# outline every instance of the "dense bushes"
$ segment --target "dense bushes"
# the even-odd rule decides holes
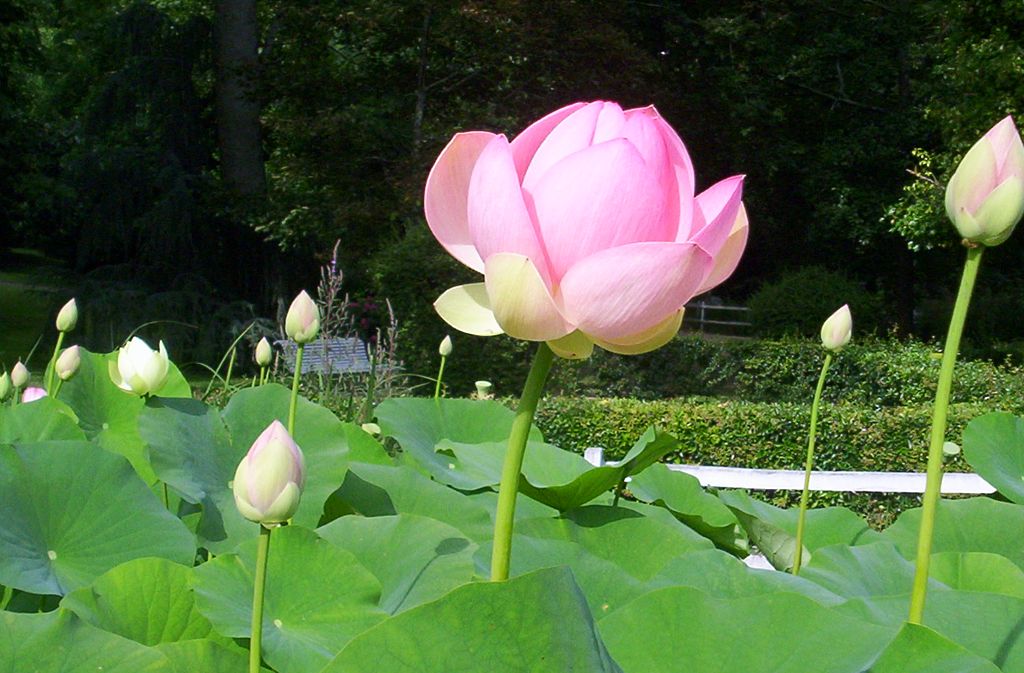
[[[837,272],[814,266],[802,268],[784,275],[777,281],[764,284],[748,301],[753,328],[758,335],[771,337],[794,336],[816,337],[824,320],[843,304],[850,305],[858,331],[862,334],[886,328],[880,296],[866,290],[858,283]]]
[[[805,460],[810,404],[737,402],[696,398],[646,402],[628,399],[594,399],[555,397],[544,400],[535,419],[548,441],[566,449],[580,451],[589,446],[605,447],[607,461],[621,458],[648,426],[655,425],[680,439],[681,450],[664,460],[670,462],[775,469],[802,469]],[[923,471],[926,467],[931,405],[874,409],[850,404],[836,404],[823,407],[818,426],[815,469],[825,470],[882,471]],[[918,497],[884,494],[813,493],[812,504],[818,506],[841,504],[852,507],[878,525],[888,523],[900,510],[919,504]],[[958,443],[968,421],[993,409],[989,403],[968,403],[950,406],[948,438]],[[794,505],[800,493],[787,491],[774,494],[774,501],[781,505]],[[1018,397],[1002,408],[1019,414],[1024,408],[1024,400]],[[958,456],[947,465],[951,471],[969,471]]]
[[[628,358],[599,351],[590,359],[582,362],[559,361],[547,390],[567,395],[653,399],[699,395],[754,401],[808,403],[825,353],[816,340],[792,339],[777,341],[713,341],[694,336],[683,336],[656,352]],[[872,407],[925,404],[933,398],[940,364],[938,349],[920,342],[858,338],[836,357],[824,391],[825,399]],[[1008,395],[1024,399],[1024,381],[1018,368],[993,365],[985,361],[961,361],[957,366],[953,402],[991,401]]]

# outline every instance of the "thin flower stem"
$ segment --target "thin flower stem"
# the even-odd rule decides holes
[[[65,334],[63,331],[58,331],[58,338],[52,355],[44,374],[44,386],[48,393],[52,390],[54,372],[57,358],[58,358]]]
[[[294,373],[289,408],[288,423],[287,428],[290,436],[294,437],[294,430],[299,384],[301,375],[304,346],[301,344],[297,347]]]
[[[260,673],[263,608],[271,529],[260,524],[260,534],[258,543],[254,581],[253,601],[249,665],[249,673]]]
[[[799,573],[801,567],[806,514],[809,496],[809,485],[814,462],[814,451],[815,447],[817,419],[821,396],[827,372],[832,361],[832,353],[828,352],[825,357],[813,399],[811,413],[805,471],[797,524],[796,543],[794,562],[792,572],[795,575]]]
[[[52,399],[56,399],[59,393],[64,382],[63,379],[58,378],[54,387],[54,389],[51,395]]]
[[[442,355],[437,378],[436,383],[434,396],[435,400],[440,398],[443,374],[445,366],[446,360],[446,356]]]
[[[931,548],[941,487],[943,454],[949,400],[955,363],[966,316],[984,247],[969,247],[959,289],[944,348],[933,412],[927,470],[926,486],[923,498],[922,514],[918,540],[915,573],[908,622],[916,624],[922,624],[926,596]]]
[[[491,581],[506,581],[509,576],[514,515],[521,469],[529,433],[542,391],[553,361],[553,353],[546,343],[541,341],[527,378],[512,427],[503,466],[499,489],[492,554]]]
[[[237,353],[237,349],[232,345],[231,352],[226,375],[225,380],[225,391],[228,391],[230,388],[231,376]]]

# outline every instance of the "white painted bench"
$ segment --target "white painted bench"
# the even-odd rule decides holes
[[[347,374],[370,373],[372,366],[365,343],[357,337],[344,337],[324,340],[318,339],[306,345],[303,352],[302,373]],[[280,350],[286,367],[289,372],[294,372],[297,348],[297,344],[290,340],[279,340],[274,343]]]
[[[698,479],[703,487],[738,488],[758,490],[803,490],[804,470],[779,470],[679,464],[666,464],[669,469],[690,474]],[[926,478],[925,473],[892,472],[812,471],[809,488],[813,491],[848,492],[909,493],[924,493]],[[986,494],[995,492],[995,488],[977,474],[948,472],[943,477],[941,488],[942,494]],[[604,464],[602,447],[592,447],[585,450],[584,455],[587,461],[596,466]]]

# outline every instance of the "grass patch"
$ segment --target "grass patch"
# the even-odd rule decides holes
[[[0,368],[8,371],[19,358],[25,360],[31,352],[33,357],[25,362],[33,372],[41,372],[50,353],[43,347],[33,348],[40,339],[50,340],[54,338],[51,321],[57,310],[67,299],[62,291],[68,284],[68,276],[60,262],[37,251],[21,249],[0,250]]]

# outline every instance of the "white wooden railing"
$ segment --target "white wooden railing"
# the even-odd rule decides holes
[[[780,470],[680,464],[666,464],[669,469],[690,474],[698,479],[703,487],[738,488],[758,490],[803,490],[804,470]],[[809,490],[839,492],[924,493],[926,477],[925,473],[895,472],[812,471]],[[943,477],[941,488],[942,494],[986,494],[995,492],[995,488],[977,474],[946,472]],[[584,455],[588,462],[596,466],[604,464],[602,447],[592,447],[585,450]]]

